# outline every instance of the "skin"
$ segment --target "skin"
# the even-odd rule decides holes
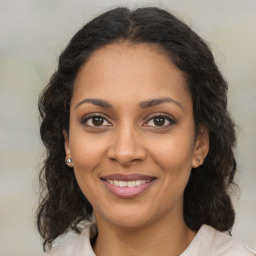
[[[196,234],[186,226],[183,217],[183,195],[192,167],[196,168],[202,163],[208,152],[209,145],[208,138],[208,131],[201,125],[195,135],[195,129],[192,101],[184,75],[164,54],[156,45],[142,44],[133,44],[124,42],[109,45],[97,50],[83,66],[77,76],[74,87],[70,110],[70,129],[69,134],[64,130],[66,157],[72,157],[72,163],[77,181],[83,193],[92,205],[97,222],[98,236],[94,248],[96,255],[159,255],[159,247],[162,255],[178,255],[184,251]],[[109,191],[103,183],[100,177],[114,173],[127,174],[137,173],[156,177],[154,183],[140,195],[127,199],[121,198]],[[149,100],[169,97],[169,101],[145,108],[141,108],[141,103]],[[93,98],[106,101],[113,107],[99,106],[84,100]],[[87,116],[92,113],[101,114],[99,125],[95,126],[96,120]],[[153,117],[161,115],[160,122]]]

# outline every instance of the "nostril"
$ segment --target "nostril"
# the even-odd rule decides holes
[[[120,128],[119,133],[114,135],[116,136],[111,139],[113,139],[108,149],[107,155],[110,160],[119,162],[120,164],[124,166],[128,166],[135,161],[141,161],[145,159],[146,153],[145,149],[143,145],[140,141],[140,139],[134,131],[134,130],[129,129],[122,127],[124,128]]]

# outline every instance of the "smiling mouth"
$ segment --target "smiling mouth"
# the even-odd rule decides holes
[[[118,174],[115,174],[106,176],[100,178],[103,182],[108,191],[109,191],[119,197],[124,198],[132,198],[137,196],[141,194],[145,191],[149,189],[154,183],[157,179],[156,177],[137,174],[126,175]]]
[[[105,180],[109,183],[117,187],[127,187],[131,188],[140,186],[151,181],[152,180],[139,180],[125,181],[115,180],[111,180],[107,179],[109,180]]]

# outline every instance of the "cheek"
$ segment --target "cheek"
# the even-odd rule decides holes
[[[74,139],[70,141],[71,143],[71,151],[74,169],[75,176],[79,186],[86,198],[92,203],[96,194],[97,196],[97,191],[95,191],[95,184],[96,183],[99,175],[97,166],[98,166],[103,158],[104,154],[104,147],[102,146],[101,139],[97,139],[96,140],[94,136],[93,142],[88,136],[73,136]]]
[[[183,135],[183,137],[178,136],[179,139],[173,139],[167,140],[161,144],[159,143],[158,149],[155,153],[154,161],[155,161],[162,171],[161,179],[162,185],[161,196],[162,200],[166,200],[168,202],[167,205],[172,205],[176,201],[182,200],[184,191],[191,173],[192,163],[192,154],[193,150],[189,138]]]
[[[161,139],[155,140],[155,147],[151,150],[154,160],[165,170],[171,170],[172,172],[176,171],[181,171],[184,169],[190,171],[192,163],[193,151],[193,146],[191,138],[189,135],[181,134],[183,135],[171,135],[167,137]]]
[[[79,171],[84,172],[89,172],[93,170],[98,164],[99,162],[102,158],[105,153],[104,141],[102,140],[101,136],[99,136],[95,138],[95,134],[92,139],[90,136],[78,136],[78,135],[73,137],[74,139],[71,143],[71,151],[74,167],[76,169]]]

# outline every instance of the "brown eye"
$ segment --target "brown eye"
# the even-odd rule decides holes
[[[157,127],[162,128],[170,126],[173,124],[175,124],[175,122],[171,117],[163,115],[159,115],[155,116],[148,121],[145,125],[145,126],[150,127]]]
[[[95,126],[100,126],[104,123],[104,119],[100,117],[93,117],[92,120],[92,124]]]
[[[82,118],[81,123],[88,127],[103,127],[112,126],[111,123],[108,122],[105,117],[102,116],[98,114],[92,114],[88,115]]]
[[[157,117],[153,119],[155,121],[153,121],[156,126],[163,126],[164,125],[166,120],[164,119],[166,118],[161,117]]]

